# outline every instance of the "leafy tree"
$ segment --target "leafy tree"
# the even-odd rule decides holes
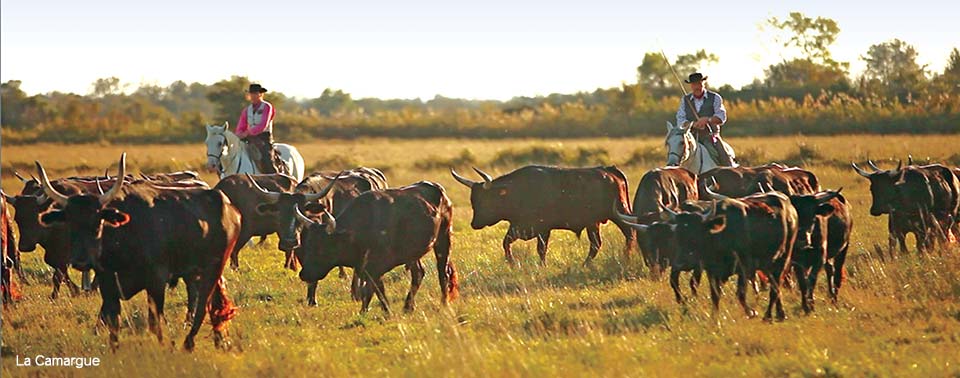
[[[672,72],[661,54],[653,52],[648,52],[645,55],[641,65],[637,67],[638,76],[638,82],[644,87],[650,89],[675,89],[677,84]],[[709,53],[702,49],[694,53],[690,54],[679,55],[673,65],[678,75],[682,78],[689,74],[699,70],[699,66],[705,62],[718,62],[719,58],[715,54]],[[661,90],[661,94],[673,95],[671,94]]]
[[[229,121],[232,125],[236,123],[239,117],[240,112],[247,104],[245,93],[251,81],[247,77],[234,75],[229,79],[219,81],[210,86],[206,94],[207,99],[214,104],[215,110],[213,123],[223,123],[223,121]]]
[[[833,19],[821,17],[814,18],[808,17],[799,12],[791,12],[786,20],[773,17],[767,20],[768,25],[791,34],[786,38],[778,37],[777,42],[782,43],[783,47],[794,47],[799,49],[807,60],[836,68],[843,65],[833,60],[829,47],[835,42],[840,31],[838,24]]]
[[[851,85],[844,71],[834,66],[818,64],[808,59],[796,59],[771,66],[766,70],[766,78],[764,82],[764,88],[768,94],[780,97],[788,97],[799,100],[808,94],[816,94],[824,90],[832,92],[847,92],[851,89]]]
[[[338,89],[337,91],[330,88],[325,88],[320,97],[309,100],[307,104],[310,108],[314,109],[321,114],[328,116],[336,113],[350,110],[356,107],[350,94]]]
[[[947,62],[943,75],[955,79],[960,79],[960,52],[957,48],[953,48]]]
[[[119,78],[115,77],[110,77],[108,78],[101,78],[92,83],[92,90],[91,94],[95,97],[101,98],[110,95],[116,95],[121,93],[122,89]]]
[[[866,55],[860,57],[868,64],[864,73],[867,87],[874,91],[880,88],[882,94],[889,98],[897,98],[901,101],[910,101],[913,97],[924,93],[927,82],[925,65],[921,66],[916,61],[918,54],[914,47],[899,39],[895,39],[890,41],[870,46]]]

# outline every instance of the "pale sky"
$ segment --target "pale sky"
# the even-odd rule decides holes
[[[2,0],[0,6],[0,80],[23,80],[22,88],[30,94],[54,91],[88,93],[96,78],[116,76],[134,88],[142,82],[166,86],[176,80],[209,84],[234,74],[245,75],[271,89],[300,97],[318,97],[325,87],[343,89],[356,97],[431,98],[435,95],[481,99],[494,99],[587,91],[633,81],[644,53],[664,48],[670,57],[702,48],[719,56],[719,63],[701,68],[714,87],[727,83],[739,87],[763,75],[763,68],[792,55],[773,43],[770,35],[761,33],[758,26],[770,16],[785,17],[790,11],[836,19],[842,31],[832,50],[837,60],[850,62],[855,75],[864,69],[860,58],[870,45],[898,37],[918,48],[921,63],[941,72],[951,48],[960,46],[953,7],[942,1],[873,1],[867,6],[839,0],[794,2],[768,1],[645,2],[635,1],[420,1],[181,1],[101,1]]]

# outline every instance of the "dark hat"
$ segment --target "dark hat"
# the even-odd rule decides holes
[[[705,81],[709,78],[698,72],[692,74],[690,74],[687,80],[683,81],[686,83],[693,83],[698,82]]]
[[[248,89],[248,93],[263,93],[267,92],[267,89],[262,87],[260,84],[251,84]]]

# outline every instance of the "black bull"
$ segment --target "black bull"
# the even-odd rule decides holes
[[[842,187],[836,191],[824,191],[813,194],[795,194],[787,196],[797,215],[797,236],[791,257],[794,273],[797,278],[802,300],[802,309],[808,313],[814,310],[814,293],[818,276],[821,269],[826,270],[828,290],[831,299],[835,304],[843,276],[843,269],[849,245],[853,224],[850,208],[846,200],[840,193]],[[707,188],[709,198],[720,201],[729,199],[729,197],[714,193]],[[766,185],[763,190],[768,193],[775,192]]]
[[[856,172],[869,180],[872,199],[870,214],[874,216],[888,214],[889,245],[892,250],[898,242],[901,252],[906,252],[905,238],[908,233],[915,233],[918,251],[925,251],[933,247],[935,241],[945,242],[951,230],[955,232],[960,231],[958,220],[960,216],[960,181],[950,168],[937,164],[922,166],[903,166],[902,162],[893,170],[880,170],[872,161],[868,162],[873,171],[869,172],[862,169],[855,164],[851,164]]]
[[[358,167],[353,169],[338,172],[328,171],[311,174],[299,183],[294,191],[304,196],[284,196],[276,204],[273,209],[284,209],[274,212],[274,217],[278,217],[278,222],[293,219],[293,211],[299,206],[308,214],[317,214],[317,218],[323,219],[324,215],[337,214],[351,201],[365,192],[388,189],[388,185],[386,177],[379,169],[366,167]],[[288,253],[288,261],[292,267],[295,256],[292,252],[299,246],[298,227],[287,227],[285,232],[281,233],[278,248]],[[306,304],[313,306],[317,305],[316,298],[316,291],[318,282],[307,282]],[[351,292],[355,300],[361,300],[358,289],[359,281],[355,273],[351,280]],[[306,202],[305,196],[326,193],[314,202]],[[341,278],[346,276],[343,267],[339,267]],[[325,189],[332,184],[331,190]]]
[[[327,215],[319,223],[307,217],[295,208],[295,221],[307,226],[302,230],[302,244],[295,252],[302,265],[300,279],[309,283],[323,279],[334,267],[349,266],[361,280],[361,312],[366,312],[374,293],[378,298],[384,311],[390,312],[382,275],[398,266],[405,264],[411,273],[411,286],[405,302],[404,311],[414,311],[414,299],[426,272],[419,261],[431,248],[435,253],[442,305],[458,296],[457,272],[450,259],[453,207],[442,186],[432,182],[422,181],[402,188],[365,192],[349,203],[334,217]]]
[[[662,208],[668,208],[674,210],[679,210],[681,205],[689,200],[695,200],[699,199],[696,175],[685,169],[677,167],[655,168],[643,175],[635,194],[633,204],[633,216],[618,213],[620,219],[625,222],[650,226],[662,217]],[[662,226],[655,226],[653,230],[649,230],[645,227],[638,228],[637,240],[645,263],[655,274],[659,274],[662,266],[671,266],[673,250],[670,238],[662,233]]]
[[[503,240],[503,249],[508,263],[514,263],[510,245],[517,239],[526,240],[537,238],[538,242],[537,248],[541,264],[545,263],[550,233],[553,229],[569,230],[579,234],[586,230],[591,245],[585,264],[594,259],[602,244],[599,226],[611,219],[626,237],[624,256],[629,256],[629,252],[635,241],[635,230],[619,219],[613,209],[625,213],[631,213],[627,180],[624,174],[615,166],[586,168],[563,168],[544,166],[525,166],[495,179],[478,169],[473,168],[483,178],[483,182],[475,182],[463,177],[451,170],[453,177],[460,183],[470,188],[473,217],[471,225],[474,229],[481,229],[505,220],[511,224]]]
[[[387,189],[386,177],[378,169],[363,167],[347,170],[348,171],[313,173],[298,184],[292,193],[286,193],[257,186],[258,205],[256,209],[259,215],[277,224],[279,237],[278,248],[287,254],[286,264],[288,268],[295,269],[294,251],[300,246],[300,228],[296,222],[295,211],[301,209],[309,214],[314,214],[322,221],[337,213],[355,198],[367,191]],[[308,282],[306,301],[310,306],[316,305],[316,294],[317,282]],[[359,282],[355,274],[350,284],[355,299],[360,299],[357,290]],[[345,276],[341,266],[341,276]]]
[[[64,225],[56,225],[49,227],[44,227],[38,222],[41,214],[53,209],[55,203],[45,195],[39,181],[35,179],[25,179],[17,175],[24,182],[24,187],[20,194],[14,197],[6,196],[7,200],[15,208],[15,219],[20,233],[19,250],[25,252],[33,252],[38,244],[44,248],[44,262],[53,268],[53,287],[50,298],[57,298],[61,283],[66,283],[75,295],[80,290],[69,277],[67,270],[69,263],[69,235]],[[52,181],[51,185],[59,192],[65,195],[91,194],[101,192],[101,186],[113,186],[115,178],[91,176],[75,176]],[[187,171],[143,176],[162,185],[177,185],[206,187],[206,183],[196,179],[196,174]],[[91,289],[91,281],[89,273],[85,272],[82,278],[82,285],[85,290]],[[139,181],[132,176],[125,175],[127,182]]]
[[[733,275],[737,275],[737,298],[747,315],[752,317],[757,313],[746,304],[747,283],[758,270],[770,278],[770,298],[764,318],[770,319],[775,305],[777,319],[785,319],[780,293],[780,286],[783,275],[789,266],[798,230],[798,216],[788,197],[780,193],[762,193],[736,199],[726,199],[715,202],[711,208],[703,212],[687,211],[677,213],[667,209],[671,216],[670,223],[678,237],[679,252],[676,257],[676,263],[685,266],[701,265],[706,272],[709,280],[714,311],[718,311],[722,284]]]
[[[68,196],[56,191],[50,184],[39,161],[37,165],[45,195],[63,208],[45,213],[40,220],[45,224],[65,223],[70,231],[71,265],[80,270],[94,269],[99,277],[110,277],[100,282],[101,307],[99,318],[110,329],[110,346],[115,349],[118,345],[120,299],[128,300],[141,291],[147,290],[149,310],[148,327],[162,343],[163,312],[166,286],[180,278],[187,282],[188,292],[196,290],[196,305],[188,305],[188,312],[193,311],[192,327],[183,344],[185,349],[193,350],[195,337],[208,312],[214,331],[214,343],[220,345],[227,324],[237,311],[226,295],[222,280],[222,271],[239,234],[241,225],[240,214],[221,191],[204,189],[162,188],[150,182],[124,184],[123,180],[117,180],[107,193],[100,195],[81,194]],[[124,177],[125,153],[120,160],[120,177]]]
[[[261,197],[259,187],[268,189],[272,191],[290,193],[297,184],[296,180],[289,176],[281,174],[258,174],[256,175],[232,175],[224,178],[214,187],[227,195],[233,204],[242,213],[242,224],[238,242],[231,253],[231,267],[235,269],[239,267],[239,252],[250,240],[254,235],[263,238],[278,231],[281,227],[274,217],[264,216],[257,209],[261,201]]]
[[[709,185],[715,192],[733,197],[742,197],[762,191],[760,187],[762,185],[789,195],[796,194],[813,194],[820,191],[819,179],[811,172],[802,169],[787,167],[777,164],[769,164],[764,166],[750,167],[719,167],[703,173],[698,178],[698,186],[701,197],[707,197],[705,189]]]

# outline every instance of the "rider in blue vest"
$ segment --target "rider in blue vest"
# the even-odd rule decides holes
[[[682,98],[676,117],[678,126],[690,127],[698,142],[705,146],[714,160],[721,166],[734,166],[734,161],[721,142],[720,134],[721,126],[726,123],[727,117],[722,98],[718,93],[705,89],[704,84],[708,77],[700,73],[692,73],[684,82],[690,85],[691,93]]]

